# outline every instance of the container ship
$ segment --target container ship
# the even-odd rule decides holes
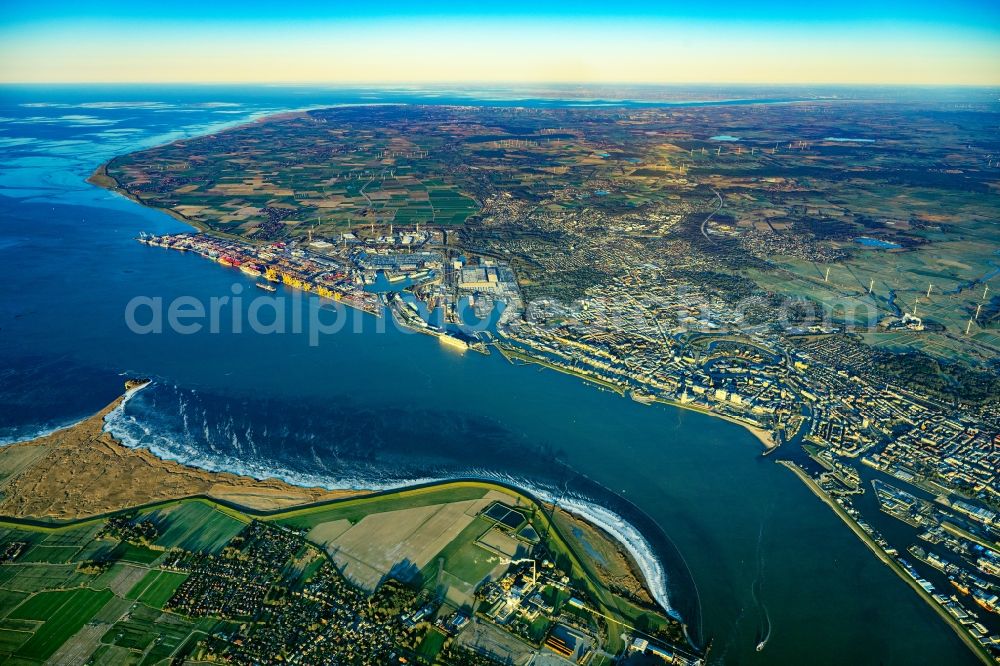
[[[240,266],[241,273],[242,272],[253,277],[260,277],[262,273],[259,268],[255,265],[251,263],[245,263]]]
[[[1000,614],[1000,598],[998,595],[977,589],[973,591],[973,598],[975,602],[983,608],[994,613]]]

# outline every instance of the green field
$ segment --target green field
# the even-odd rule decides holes
[[[102,526],[100,522],[96,522],[76,527],[72,529],[58,530],[46,535],[42,541],[45,546],[73,546],[80,548],[84,546],[92,540],[100,530]]]
[[[215,552],[246,526],[244,523],[220,511],[207,502],[197,501],[189,501],[158,510],[148,515],[161,530],[161,534],[156,541],[156,545],[166,548],[181,548],[185,550],[200,552]]]
[[[450,189],[436,189],[429,190],[429,195],[434,214],[433,221],[440,224],[463,224],[469,216],[476,212],[478,207],[472,199]]]
[[[472,586],[478,584],[499,562],[497,557],[475,543],[482,535],[492,527],[493,523],[481,517],[477,516],[462,532],[438,553],[421,572],[423,580],[433,586],[437,572],[439,558],[444,560],[443,566],[445,571]]]
[[[127,543],[121,543],[113,549],[111,557],[113,559],[128,561],[143,564],[149,564],[156,560],[163,555],[163,552],[150,549],[145,547]]]
[[[68,563],[58,564],[17,560],[0,566],[0,616],[0,656],[21,664],[45,661],[88,623],[108,627],[88,661],[93,664],[158,664],[194,650],[199,638],[221,628],[233,629],[235,625],[213,617],[194,619],[161,609],[190,575],[146,566],[165,555],[164,551],[97,538],[101,520],[72,528],[4,529],[5,539],[32,542],[44,560],[73,558]],[[266,518],[282,524],[306,529],[318,523],[343,519],[357,521],[368,514],[478,500],[496,488],[484,482],[460,482],[347,500],[279,513]],[[426,594],[439,581],[449,590],[445,602],[454,606],[470,599],[474,587],[500,563],[498,557],[475,543],[492,525],[491,521],[469,514],[471,522],[437,554],[421,573]],[[143,511],[137,519],[153,518],[163,529],[159,539],[161,546],[183,544],[197,552],[220,548],[224,534],[233,534],[251,519],[248,515],[202,500],[183,500]],[[310,579],[328,559],[307,542],[285,562],[277,599],[283,586],[295,587]],[[596,587],[580,563],[557,539],[548,545],[569,559],[570,574],[595,595],[604,610],[618,609],[632,620],[642,615],[634,607]],[[446,637],[433,629],[421,640],[414,657],[432,664]],[[507,502],[524,508],[527,500],[506,490]],[[83,571],[77,569],[86,554],[104,557],[104,565],[88,560]],[[538,528],[544,527],[544,515],[530,510]],[[438,578],[438,561],[443,563],[443,574]]]
[[[69,562],[79,549],[79,546],[59,546],[37,545],[21,557],[19,561],[26,562],[59,563],[64,563]]]
[[[50,589],[77,586],[83,584],[88,580],[87,576],[76,572],[74,564],[57,565],[35,564],[24,564],[24,565],[0,567],[0,587],[10,590],[30,593]]]
[[[17,649],[31,638],[32,634],[24,631],[11,630],[4,628],[0,628],[0,656],[9,655],[13,654]]]
[[[140,656],[132,651],[118,646],[102,644],[94,652],[89,658],[93,666],[134,666],[140,663]]]
[[[156,636],[154,643],[140,664],[151,665],[169,657],[184,644],[189,637],[196,634],[192,634],[188,626],[173,625],[162,623],[158,623],[151,628]]]
[[[446,638],[444,634],[437,630],[432,628],[427,633],[421,641],[416,650],[417,654],[431,662],[436,658],[440,651]]]
[[[368,514],[434,505],[466,500],[479,499],[486,495],[487,489],[479,485],[453,484],[443,488],[408,490],[376,497],[351,499],[324,506],[289,511],[272,518],[281,524],[296,528],[309,529],[320,523],[345,519],[355,523]]]
[[[138,600],[143,593],[159,576],[162,571],[154,569],[147,572],[125,595],[125,599]]]
[[[42,591],[33,595],[8,614],[8,619],[15,619],[45,621],[52,617],[55,612],[75,594],[76,590]]]
[[[31,639],[18,648],[14,655],[34,659],[43,660],[49,657],[70,637],[86,624],[101,607],[110,600],[113,595],[109,590],[96,591],[88,589],[81,589],[68,593],[70,597],[49,615],[43,625],[37,629]]]
[[[0,617],[3,617],[16,607],[25,599],[28,597],[28,593],[2,589],[0,589]]]
[[[127,618],[117,623],[105,633],[102,642],[112,644],[132,650],[143,651],[156,639],[157,633],[156,621],[160,614],[157,610],[141,605],[134,608]]]
[[[152,570],[126,594],[126,598],[138,600],[150,606],[162,609],[164,605],[170,598],[176,590],[187,578],[188,574],[175,572]]]

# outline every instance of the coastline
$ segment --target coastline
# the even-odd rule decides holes
[[[143,385],[129,387],[128,391],[98,412],[73,424],[32,439],[2,446],[0,453],[0,515],[22,518],[69,520],[124,509],[130,506],[200,494],[262,510],[285,507],[306,502],[365,494],[363,490],[333,490],[317,487],[300,487],[274,479],[260,480],[227,472],[209,472],[157,457],[147,450],[126,447],[104,430],[105,417],[123,404]]]
[[[778,448],[779,445],[775,442],[772,433],[762,428],[750,424],[735,417],[719,413],[693,404],[656,397],[655,402],[671,406],[696,412],[708,416],[721,419],[743,427],[759,441],[765,449],[765,453],[769,453]]]
[[[946,623],[959,637],[962,641],[983,663],[993,665],[997,662],[969,635],[958,621],[946,611],[910,576],[872,539],[842,507],[838,504],[803,470],[792,461],[776,461],[790,470],[825,504],[831,509],[872,552],[877,558],[910,586]]]
[[[585,507],[581,501],[570,507],[560,506],[570,514],[609,536],[620,547],[632,573],[641,586],[649,592],[651,597],[671,615],[678,617],[669,602],[667,591],[667,575],[665,569],[642,534],[619,516],[600,507]],[[151,205],[131,193],[109,173],[108,167],[114,163],[116,156],[99,165],[86,182],[124,197],[135,203],[154,210],[159,210],[200,233],[216,237],[251,242],[246,239],[217,231],[170,209]],[[761,443],[766,454],[778,447],[772,433],[735,418],[695,405],[659,398],[655,401],[722,419],[743,427]],[[318,484],[312,489],[344,493],[344,497],[363,492],[397,489],[401,490],[424,482],[446,482],[447,479],[419,479],[396,485],[392,488],[369,488],[365,491],[349,489],[331,489],[320,479],[278,479],[270,476],[264,481],[279,483],[296,489],[310,483]],[[144,449],[130,449],[143,451],[156,460],[174,463],[181,467],[198,470],[210,474],[226,474],[253,481],[258,469],[247,474],[241,469],[234,474],[223,469],[195,467]],[[606,389],[627,397],[627,389],[591,376],[566,370],[557,366],[547,366]],[[299,114],[301,110],[269,114],[237,125],[250,125]],[[544,492],[514,480],[513,483],[548,502]],[[189,140],[189,136],[168,143]],[[524,359],[529,362],[539,363],[532,359]]]
[[[85,181],[90,184],[123,197],[135,203],[151,210],[161,211],[176,220],[193,228],[200,233],[232,239],[237,237],[215,232],[206,226],[198,223],[173,210],[149,205],[120,185],[116,179],[108,173],[108,167],[117,156],[100,164]]]
[[[254,243],[244,237],[222,233],[170,209],[150,205],[124,188],[115,178],[108,173],[108,168],[117,156],[100,164],[85,181],[90,184],[120,195],[146,208],[161,211],[178,221],[191,227],[200,233],[215,237],[244,242]],[[780,445],[775,441],[773,433],[734,417],[716,412],[703,407],[675,400],[657,397],[655,402],[693,411],[730,422],[741,426],[757,439],[765,449],[765,455],[773,452]],[[506,345],[493,344],[507,360],[512,362],[514,358],[576,377],[604,389],[626,396],[627,389],[594,376],[558,366],[530,356]],[[309,109],[300,109],[269,114],[216,131],[226,131],[239,127],[294,116]],[[186,138],[176,140],[164,145],[186,140]]]
[[[514,359],[533,364],[574,377],[595,385],[600,388],[614,392],[625,398],[627,390],[622,387],[585,373],[556,365],[534,357],[502,344],[494,343],[494,345],[508,361],[513,363]],[[772,433],[764,429],[750,424],[737,418],[716,412],[700,406],[660,397],[656,397],[652,402],[663,404],[696,412],[708,416],[721,419],[743,427],[758,440],[765,449],[765,453],[769,453],[778,448]]]
[[[249,243],[244,237],[235,236],[214,230],[171,209],[149,205],[131,193],[108,173],[108,168],[114,160],[123,155],[116,155],[98,165],[84,182],[124,197],[151,210],[158,210],[204,234],[232,240],[242,240]],[[130,151],[124,155],[186,141],[252,125],[295,116],[319,108],[328,108],[322,105],[292,109],[267,111],[257,114],[253,114],[247,119],[224,123],[204,128],[191,136],[185,136],[161,143]]]
[[[676,612],[669,603],[666,571],[644,537],[633,527],[610,511],[602,510],[608,516],[596,515],[596,511],[586,511],[579,504],[571,508],[563,507],[568,512],[612,537],[615,543],[624,548],[633,575],[639,583],[667,613],[676,616]],[[247,242],[244,238],[227,235],[203,226],[172,210],[149,205],[123,188],[107,171],[108,166],[113,162],[114,157],[98,166],[86,182],[122,196],[141,206],[162,212],[206,235],[239,240]],[[190,469],[196,469],[211,474],[233,474],[222,469],[196,466],[167,458],[160,453],[138,449],[131,449],[145,451],[155,459],[174,463]],[[416,484],[448,482],[448,479],[418,479],[408,483],[381,488],[368,488],[367,492],[402,490]],[[308,483],[315,483],[317,488],[323,488],[321,479],[311,479],[300,484],[298,479],[278,479],[270,476],[270,479],[293,487],[301,487]],[[610,389],[624,396],[624,389],[581,375],[575,376],[595,383],[600,387]],[[265,116],[250,122],[264,122],[273,118],[291,115],[298,112],[287,112]],[[550,501],[537,488],[528,491],[542,496],[542,501]],[[105,416],[115,410],[117,403],[105,409]],[[357,490],[329,489],[348,493],[363,491]],[[242,478],[254,479],[248,474],[237,474]],[[3,512],[3,506],[0,502],[0,516]],[[118,442],[126,448],[131,448]]]
[[[423,479],[372,489],[339,488],[288,481],[272,476],[260,478],[230,471],[206,469],[163,457],[147,449],[124,444],[106,429],[107,419],[151,382],[126,381],[126,392],[93,415],[35,438],[0,446],[0,518],[43,524],[81,521],[142,506],[200,497],[264,514],[342,500],[355,499],[466,482],[491,485],[540,505],[550,502],[544,492],[513,480],[493,479]],[[616,515],[599,506],[589,509],[578,502],[558,509],[587,525],[623,556],[633,583],[621,587],[638,587],[667,614],[678,619],[667,598],[665,570],[639,531]],[[587,565],[586,570],[608,587],[611,582]]]

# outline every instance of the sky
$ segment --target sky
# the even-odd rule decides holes
[[[605,2],[554,2],[517,0],[458,3],[435,0],[330,0],[311,2],[204,0],[169,0],[153,3],[117,1],[0,0],[0,82],[289,83],[692,83],[1000,85],[1000,1],[844,0],[829,3],[806,0]]]

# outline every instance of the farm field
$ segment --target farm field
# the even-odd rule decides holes
[[[113,160],[106,170],[129,194],[148,204],[164,208],[200,227],[260,241],[303,236],[308,232],[327,234],[367,224],[426,224],[461,225],[480,208],[469,189],[446,176],[462,154],[447,142],[447,134],[435,127],[440,118],[423,119],[399,109],[381,109],[380,116],[410,115],[416,132],[404,134],[388,126],[373,130],[366,115],[347,109],[327,109],[285,116],[281,122],[264,122],[202,138],[170,144]]]
[[[147,518],[161,525],[161,534],[155,545],[165,548],[177,547],[187,550],[202,552],[215,552],[244,528],[245,523],[230,516],[207,503],[195,501],[176,504],[150,513]]]
[[[437,505],[452,502],[482,499],[490,490],[481,484],[466,484],[456,483],[440,488],[435,487],[400,491],[378,496],[363,497],[300,509],[293,509],[269,518],[289,527],[310,529],[322,523],[340,520],[347,520],[353,524],[370,514],[396,510],[416,508]]]
[[[57,663],[84,663],[90,654],[95,664],[163,664],[180,645],[193,636],[197,624],[180,616],[164,616],[162,608],[188,574],[148,568],[149,563],[162,556],[164,552],[99,536],[103,523],[102,519],[85,521],[81,526],[19,529],[10,525],[0,531],[2,543],[19,542],[29,544],[21,557],[0,565],[0,663],[40,664],[50,659]],[[199,529],[214,519],[199,502],[175,514],[176,519],[192,518]],[[127,614],[131,619],[118,626]],[[102,559],[108,565],[93,565]]]
[[[140,601],[154,608],[162,608],[182,583],[187,579],[188,575],[183,573],[155,570],[151,570],[126,594],[126,598]]]
[[[387,587],[396,589],[385,603],[407,595],[439,604],[442,617],[477,605],[476,589],[505,575],[514,558],[526,555],[537,542],[546,518],[526,498],[513,491],[479,482],[459,482],[353,498],[255,517],[233,508],[198,499],[170,501],[126,516],[100,517],[62,526],[40,527],[3,523],[0,545],[23,544],[12,560],[0,564],[0,659],[18,663],[162,664],[223,650],[246,623],[245,604],[270,600],[259,607],[264,615],[283,609],[288,589],[302,589],[328,579],[334,569],[364,595],[382,595]],[[634,618],[642,611],[600,589],[565,543],[555,539],[549,544],[555,557],[570,569],[604,610]],[[412,656],[418,663],[432,663],[445,647],[446,635],[426,625],[414,640]],[[219,585],[225,586],[219,606],[204,616],[188,601],[205,593],[211,599]],[[225,598],[243,598],[235,616],[226,609]],[[537,643],[552,624],[544,621],[534,628]],[[261,591],[242,579],[269,581]],[[229,637],[217,643],[205,638],[215,634]],[[556,594],[551,601],[564,606],[566,599]],[[125,537],[155,545],[121,541]]]
[[[87,589],[62,592],[58,597],[46,598],[43,607],[34,607],[29,611],[35,616],[31,619],[44,619],[43,624],[34,631],[31,638],[14,652],[14,656],[43,661],[47,659],[88,622],[113,596],[109,590],[98,591]]]
[[[311,522],[310,537],[325,547],[347,577],[365,589],[374,590],[382,580],[389,576],[403,580],[418,580],[418,574],[437,567],[434,563],[445,555],[454,544],[466,545],[470,534],[473,542],[490,527],[490,523],[476,518],[477,514],[504,494],[475,488],[459,488],[447,493],[440,492],[413,496],[404,506],[399,499],[389,502],[375,500],[363,501],[340,512],[327,512],[311,514],[312,519],[320,515],[332,519],[317,523]],[[475,585],[483,576],[470,581],[468,575],[450,570],[446,560],[444,568],[448,573],[456,574],[468,585]],[[479,499],[456,499],[466,495],[466,491],[475,491],[469,494],[480,495]],[[495,558],[484,574],[495,567],[499,560]],[[368,508],[366,515],[359,512],[364,508]]]

